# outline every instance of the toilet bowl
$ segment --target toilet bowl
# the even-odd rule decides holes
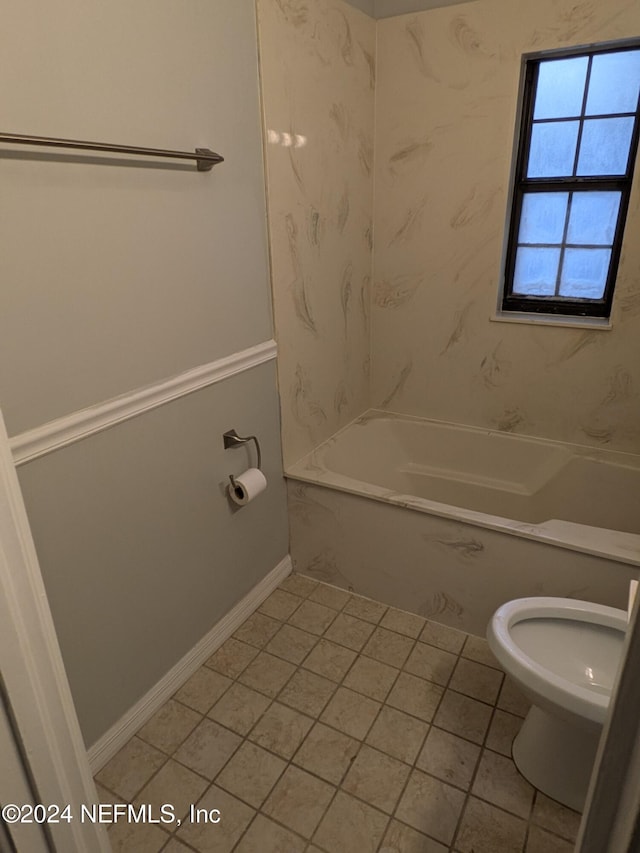
[[[504,670],[531,701],[532,706],[513,744],[513,758],[521,774],[537,788],[552,798],[578,811],[583,808],[596,751],[621,656],[627,623],[627,611],[588,602],[560,598],[539,597],[514,600],[503,605],[496,611],[487,629],[487,640],[494,655]]]

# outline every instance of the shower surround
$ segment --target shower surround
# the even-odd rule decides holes
[[[640,185],[632,193],[610,329],[499,321],[496,311],[522,53],[632,37],[640,33],[640,6],[627,0],[604,3],[544,0],[537,4],[486,0],[375,21],[339,0],[258,0],[273,288],[286,471],[321,443],[369,408],[503,432],[635,454],[640,453],[640,358],[640,244],[628,238],[640,230]],[[394,523],[372,519],[356,530],[349,507],[356,499],[319,486],[289,482],[292,553],[297,570],[390,602],[397,595],[402,571],[386,555],[374,589],[367,585],[366,568],[376,556],[355,546],[373,525]],[[439,555],[426,556],[410,596],[405,587],[402,605],[446,621],[452,591],[433,577]],[[544,593],[533,564],[521,570],[511,564],[510,596]],[[490,587],[503,568],[486,563],[482,582]],[[578,584],[566,583],[566,594],[579,595]],[[349,539],[347,552],[335,544]],[[418,559],[413,551],[397,559]],[[325,526],[326,537],[312,534]]]
[[[285,466],[293,463],[368,407],[369,387],[370,290],[372,255],[374,95],[375,77],[375,21],[345,3],[333,0],[308,3],[297,0],[258,0],[258,12],[265,135],[272,280],[276,334],[279,351],[279,381]]]

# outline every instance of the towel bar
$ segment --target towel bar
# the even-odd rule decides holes
[[[5,143],[31,145],[74,149],[168,158],[197,160],[197,171],[210,171],[214,165],[225,160],[222,156],[206,148],[196,148],[194,153],[150,148],[73,140],[5,133],[0,133],[0,143]]]

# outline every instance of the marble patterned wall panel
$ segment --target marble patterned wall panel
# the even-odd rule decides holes
[[[375,21],[340,0],[258,0],[273,296],[276,334],[279,347],[279,377],[285,466],[294,462],[367,408],[369,389],[369,302],[371,278],[375,45]]]
[[[629,37],[640,33],[640,5],[634,0],[611,0],[605,4],[582,0],[544,0],[534,3],[481,0],[472,3],[388,19],[378,22],[377,58],[374,280],[372,290],[372,405],[404,413],[628,451],[640,452],[640,243],[635,237],[640,228],[640,174],[635,177],[610,331],[491,322],[496,310],[522,53]]]
[[[291,549],[295,571],[483,637],[491,614],[503,603],[524,596],[556,596],[583,599],[626,609],[629,580],[637,577],[637,569],[628,565],[484,528],[407,509],[326,488],[289,480],[288,491]]]

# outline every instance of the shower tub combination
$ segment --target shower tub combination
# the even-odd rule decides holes
[[[625,609],[630,581],[640,574],[640,456],[398,415],[372,410],[357,419],[287,470],[291,517],[291,549],[296,571],[481,636],[496,608],[508,600],[537,595],[580,598]]]

